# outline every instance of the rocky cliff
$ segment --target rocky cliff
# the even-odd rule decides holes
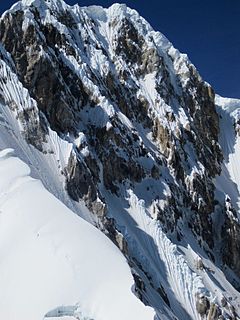
[[[85,208],[85,218],[104,232],[118,246],[128,259],[135,281],[135,292],[144,303],[154,307],[158,319],[237,319],[240,300],[239,287],[240,267],[239,263],[240,231],[238,216],[239,205],[222,186],[226,177],[230,190],[238,187],[232,182],[225,164],[228,160],[220,138],[226,133],[221,130],[221,121],[226,120],[234,131],[231,138],[233,146],[237,139],[237,120],[231,114],[226,116],[220,100],[216,107],[214,90],[201,77],[186,55],[180,54],[161,33],[155,32],[147,22],[135,11],[117,3],[108,9],[95,6],[81,8],[77,5],[70,7],[61,0],[22,0],[3,15],[0,22],[1,60],[1,73],[0,84],[2,119],[4,131],[0,146],[7,144],[18,149],[21,157],[28,160],[36,176],[40,178],[49,190],[78,214],[80,206]],[[51,169],[50,177],[43,174],[46,168]],[[13,116],[14,127],[7,125]]]

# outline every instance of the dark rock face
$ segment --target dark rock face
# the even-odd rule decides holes
[[[105,204],[101,200],[101,195],[99,194],[93,179],[91,172],[88,167],[84,162],[79,160],[76,155],[72,153],[69,159],[68,164],[66,168],[64,173],[66,178],[66,189],[71,198],[75,201],[83,200],[88,208],[96,215],[101,218],[105,216],[106,212],[106,208]]]
[[[218,308],[215,304],[211,304],[211,306],[209,302],[206,298],[204,298],[197,302],[197,310],[201,316],[202,317],[206,316],[207,314],[207,319],[212,320],[218,320],[221,315]]]
[[[97,194],[92,180],[91,175],[88,171],[87,167],[84,167],[84,165],[76,159],[75,160],[73,154],[69,159],[68,165],[66,168],[66,184],[68,193],[69,193],[73,200],[78,201],[85,198],[89,205],[97,199]]]
[[[22,30],[23,18],[23,12],[19,11],[14,15],[8,15],[1,22],[0,31],[1,39],[7,51],[10,52],[15,63],[19,77],[23,84],[29,91],[34,99],[38,102],[38,107],[45,115],[53,130],[64,133],[70,132],[74,133],[78,119],[77,118],[77,112],[86,103],[87,95],[84,90],[81,80],[65,65],[61,59],[59,50],[62,47],[68,45],[65,37],[59,33],[55,27],[51,25],[29,25],[25,31]],[[41,54],[42,48],[46,50],[47,56]],[[13,40],[18,35],[13,46]],[[59,46],[59,49],[55,48],[55,44]],[[26,50],[26,48],[31,48],[31,50]]]
[[[220,164],[223,158],[218,142],[219,128],[219,122],[218,115],[216,114],[214,98],[215,96],[214,92],[212,88],[207,86],[199,80],[198,76],[194,70],[190,67],[190,81],[185,91],[186,92],[192,91],[193,87],[197,92],[193,95],[184,95],[185,102],[189,109],[190,113],[193,118],[193,125],[195,128],[197,133],[195,137],[197,150],[199,157],[199,159],[208,171],[210,177],[214,177],[215,175],[220,173],[221,169]]]
[[[46,141],[46,136],[48,132],[47,127],[47,122],[43,114],[33,109],[31,110],[25,110],[19,113],[18,116],[23,126],[23,134],[27,142],[32,145],[40,151],[44,152],[43,148],[42,147],[43,145]]]
[[[203,319],[206,318],[209,320],[219,320],[225,319],[225,315],[223,314],[222,313],[221,309],[214,303],[210,303],[209,299],[206,296],[202,295],[201,296],[197,295],[196,300],[196,309],[197,311]],[[224,300],[223,302],[224,304],[227,309],[231,309],[229,318],[235,320],[236,318],[237,320],[236,315],[234,308],[231,307],[228,301]]]
[[[116,40],[117,41],[116,54],[118,55],[122,55],[127,62],[134,64],[134,63],[138,63],[139,64],[142,53],[142,49],[144,41],[144,40],[138,33],[138,32],[132,23],[127,19],[123,19],[122,22],[121,28],[121,32]],[[113,27],[116,22],[114,20],[113,22]]]
[[[84,161],[75,153],[75,161],[71,158],[66,169],[66,187],[73,200],[85,199],[88,206],[96,200],[98,192],[96,182],[100,182],[99,171],[93,163],[100,160],[103,172],[103,181],[105,188],[116,194],[119,189],[118,185],[126,182],[139,183],[149,175],[155,179],[159,179],[162,166],[168,167],[174,178],[183,188],[180,193],[174,182],[169,182],[169,186],[175,196],[174,203],[166,203],[166,212],[177,212],[172,219],[170,230],[174,230],[179,218],[185,215],[183,208],[186,203],[193,213],[189,222],[193,226],[192,230],[206,242],[210,249],[214,247],[214,240],[211,235],[211,214],[214,209],[214,187],[211,179],[220,172],[222,157],[218,142],[219,125],[214,103],[214,91],[201,80],[193,66],[189,65],[189,81],[184,87],[178,79],[178,94],[174,88],[166,58],[162,56],[156,46],[150,46],[134,25],[130,19],[113,20],[110,27],[116,31],[112,40],[114,59],[110,57],[98,39],[95,44],[83,26],[83,31],[79,33],[75,19],[69,12],[52,12],[53,17],[62,24],[68,33],[59,32],[55,24],[42,22],[38,9],[33,6],[29,9],[35,18],[34,23],[23,28],[24,14],[21,10],[7,15],[1,20],[0,39],[12,57],[20,79],[31,95],[37,101],[39,110],[44,114],[51,128],[60,135],[65,134],[77,136],[80,128],[84,128],[90,150],[92,150],[91,161]],[[136,123],[150,132],[156,147],[154,154],[139,138],[140,133],[129,128],[114,115],[110,120],[112,128],[108,130],[105,126],[88,125],[81,115],[85,107],[98,108],[100,101],[83,81],[81,76],[66,61],[66,57],[77,60],[79,68],[84,69],[91,82],[98,86],[101,95],[109,99],[132,123]],[[131,80],[132,74],[141,79],[151,73],[155,73],[155,89],[160,98],[169,105],[169,109],[162,118],[157,115],[154,104],[158,105],[158,100],[151,102],[143,95],[138,95],[140,85]],[[114,72],[108,72],[105,78],[100,79],[99,74],[83,61],[89,61],[92,48],[96,46],[110,63]],[[204,174],[193,178],[190,184],[186,182],[192,165],[187,152],[189,142],[198,162],[204,167]],[[177,124],[175,108],[176,104],[187,113],[191,120],[188,127],[184,128]],[[150,153],[154,160],[151,169],[144,168],[139,162],[139,157],[149,157]],[[86,51],[76,47],[76,37],[78,37],[78,47],[89,43],[89,47]],[[125,68],[117,68],[119,61],[123,61],[129,66]],[[159,214],[159,220],[170,222],[167,213],[165,218]],[[90,20],[91,28],[97,32],[97,26]],[[185,203],[177,195],[184,192]],[[33,134],[29,132],[26,137],[30,141]],[[174,132],[170,126],[176,126]]]
[[[239,241],[240,237],[240,226],[236,211],[232,206],[231,201],[227,196],[225,206],[225,222],[222,227],[223,249],[223,263],[229,267],[240,277],[240,245]]]
[[[98,19],[93,19],[88,11],[84,10],[79,14],[64,10],[50,10],[44,7],[51,19],[46,21],[39,9],[33,5],[27,8],[7,13],[0,21],[0,40],[11,55],[19,79],[37,104],[37,108],[18,114],[23,126],[23,133],[27,141],[42,151],[49,128],[55,131],[60,139],[73,143],[73,147],[64,170],[65,186],[70,197],[75,201],[83,200],[90,211],[97,216],[99,224],[104,231],[128,258],[130,262],[139,266],[140,262],[133,261],[128,249],[128,240],[124,236],[124,225],[121,230],[117,228],[119,222],[112,218],[108,208],[110,203],[103,196],[119,198],[126,202],[124,209],[132,204],[125,196],[129,190],[143,195],[151,217],[155,218],[163,230],[180,240],[184,236],[183,225],[188,227],[199,243],[214,261],[215,244],[212,216],[216,205],[213,180],[221,171],[223,156],[218,142],[219,130],[219,121],[214,102],[215,95],[213,89],[203,81],[195,69],[187,59],[179,62],[182,58],[179,53],[173,54],[171,45],[161,47],[162,39],[152,32],[146,32],[146,37],[143,30],[149,28],[145,24],[142,28],[129,16],[109,19],[106,23],[110,31],[107,35],[102,33]],[[240,225],[226,213],[225,223],[222,232],[225,245],[223,249],[223,261],[240,277]],[[197,298],[196,307],[199,314],[213,320],[220,316],[217,306],[211,305],[206,297]],[[136,273],[135,277],[137,294],[144,300],[145,281]],[[159,297],[170,307],[170,301],[162,286],[157,288]],[[25,24],[25,15],[24,9],[33,16],[32,23]],[[84,142],[76,142],[81,132],[85,138]],[[182,63],[187,71],[187,77],[181,69]],[[146,277],[153,288],[150,274]],[[154,192],[150,193],[151,186],[155,186]]]
[[[197,311],[202,317],[207,314],[208,310],[209,310],[210,306],[209,300],[205,297],[204,296],[202,297],[197,297],[196,307]]]
[[[0,92],[0,99],[2,104],[8,106],[10,110],[16,114],[16,118],[21,122],[22,133],[26,141],[42,152],[44,152],[43,145],[46,141],[48,132],[48,126],[47,121],[43,113],[37,108],[35,103],[32,100],[29,108],[25,109],[23,108],[19,110],[14,96],[8,95],[7,96],[2,92]],[[16,81],[16,78],[12,78],[9,71],[6,72],[1,64],[0,70],[1,72],[1,77],[0,81],[2,89],[4,92],[4,88],[8,86],[8,83]],[[11,61],[5,55],[0,58],[7,61],[8,64],[14,68]]]

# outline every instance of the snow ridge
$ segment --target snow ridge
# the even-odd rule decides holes
[[[1,263],[0,267],[2,276],[0,293],[1,301],[1,317],[14,320],[21,319],[42,319],[47,312],[61,305],[66,307],[72,303],[79,305],[75,308],[80,310],[91,319],[153,319],[154,313],[151,309],[144,306],[134,295],[131,291],[133,280],[126,262],[119,250],[98,230],[80,218],[75,215],[47,191],[40,182],[31,178],[29,167],[13,155],[13,150],[6,149],[0,152],[0,172],[1,176],[0,191],[1,233],[0,239],[1,255]],[[10,307],[14,300],[14,308]],[[114,300],[116,293],[119,298]],[[16,271],[15,265],[19,265]]]

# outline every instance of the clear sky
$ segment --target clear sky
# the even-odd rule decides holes
[[[126,3],[129,7],[134,8],[146,19],[150,22],[154,29],[160,31],[182,52],[187,53],[191,61],[193,62],[204,79],[212,85],[217,93],[224,96],[240,98],[240,0],[134,0],[118,0],[114,1],[106,0],[65,0],[69,4],[74,4],[77,2],[82,6],[94,4],[100,5],[107,7],[115,2]],[[15,1],[12,0],[0,1],[0,11],[2,12],[9,8]]]

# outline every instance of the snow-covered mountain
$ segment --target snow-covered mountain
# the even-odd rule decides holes
[[[69,6],[61,0],[22,0],[1,16],[0,25],[0,182],[0,317],[6,320],[37,320],[56,318],[105,320],[166,319],[240,319],[240,233],[239,214],[240,172],[238,168],[240,157],[240,101],[216,96],[210,85],[204,82],[186,55],[179,53],[161,33],[155,32],[147,22],[134,11],[121,4],[115,4],[109,8]]]

